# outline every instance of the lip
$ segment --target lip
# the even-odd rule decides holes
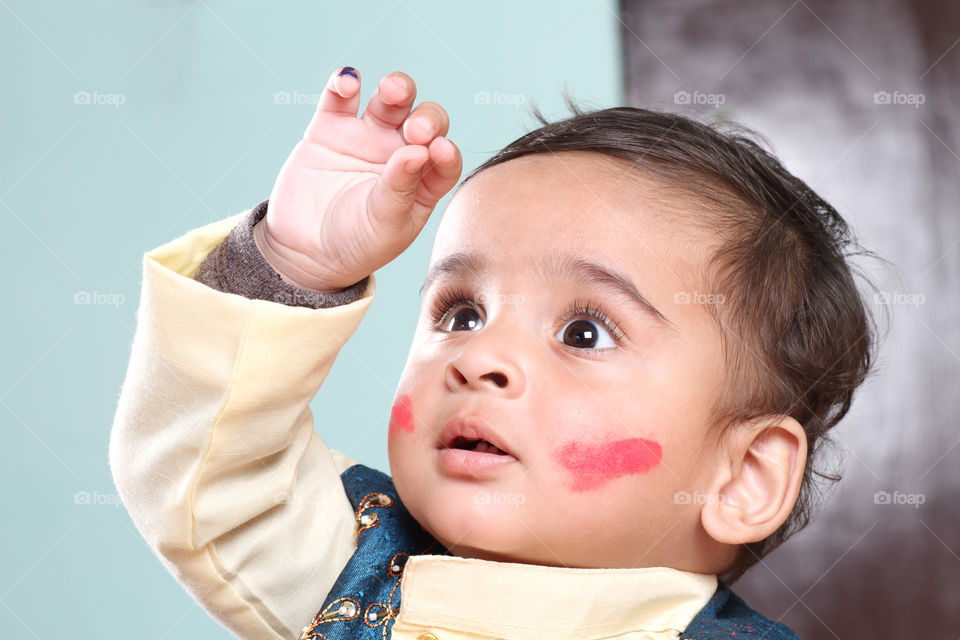
[[[438,446],[441,467],[449,474],[474,477],[481,477],[494,473],[499,469],[518,460],[511,452],[502,439],[487,423],[475,416],[453,418],[447,422],[441,434]],[[484,440],[506,453],[501,454],[454,448],[450,446],[458,437],[473,440]]]
[[[449,448],[457,438],[463,438],[471,440],[484,440],[503,451],[511,457],[513,456],[511,451],[498,433],[479,417],[475,416],[464,416],[453,418],[447,422],[440,435],[440,442],[438,448],[444,449]]]

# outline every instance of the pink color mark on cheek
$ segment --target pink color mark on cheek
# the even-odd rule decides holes
[[[573,441],[562,446],[555,454],[559,463],[570,472],[573,480],[572,491],[585,491],[595,489],[618,477],[645,472],[659,465],[662,455],[661,447],[656,441],[640,438],[628,438],[596,444]]]
[[[398,431],[403,431],[409,433],[414,432],[414,420],[411,401],[408,395],[404,394],[398,397],[392,408],[388,431],[388,438],[393,438]]]

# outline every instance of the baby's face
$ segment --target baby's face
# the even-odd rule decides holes
[[[695,496],[716,467],[720,449],[708,418],[723,379],[720,334],[704,308],[699,274],[708,255],[709,237],[684,227],[694,205],[666,198],[654,180],[627,174],[627,165],[592,153],[530,155],[487,169],[467,182],[450,201],[436,236],[418,325],[398,389],[390,424],[389,445],[391,470],[402,500],[416,519],[454,554],[488,559],[576,567],[668,566],[696,570],[688,550],[703,537],[697,501],[676,497],[679,491]]]

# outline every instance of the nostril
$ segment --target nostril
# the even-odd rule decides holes
[[[494,372],[481,376],[481,379],[489,379],[493,381],[498,387],[503,388],[507,386],[507,379],[505,375],[501,373],[497,372]]]

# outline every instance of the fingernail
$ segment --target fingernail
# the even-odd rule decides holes
[[[344,66],[338,74],[338,77],[341,77],[345,75],[349,75],[355,79],[359,79],[359,76],[355,68],[348,66]]]

